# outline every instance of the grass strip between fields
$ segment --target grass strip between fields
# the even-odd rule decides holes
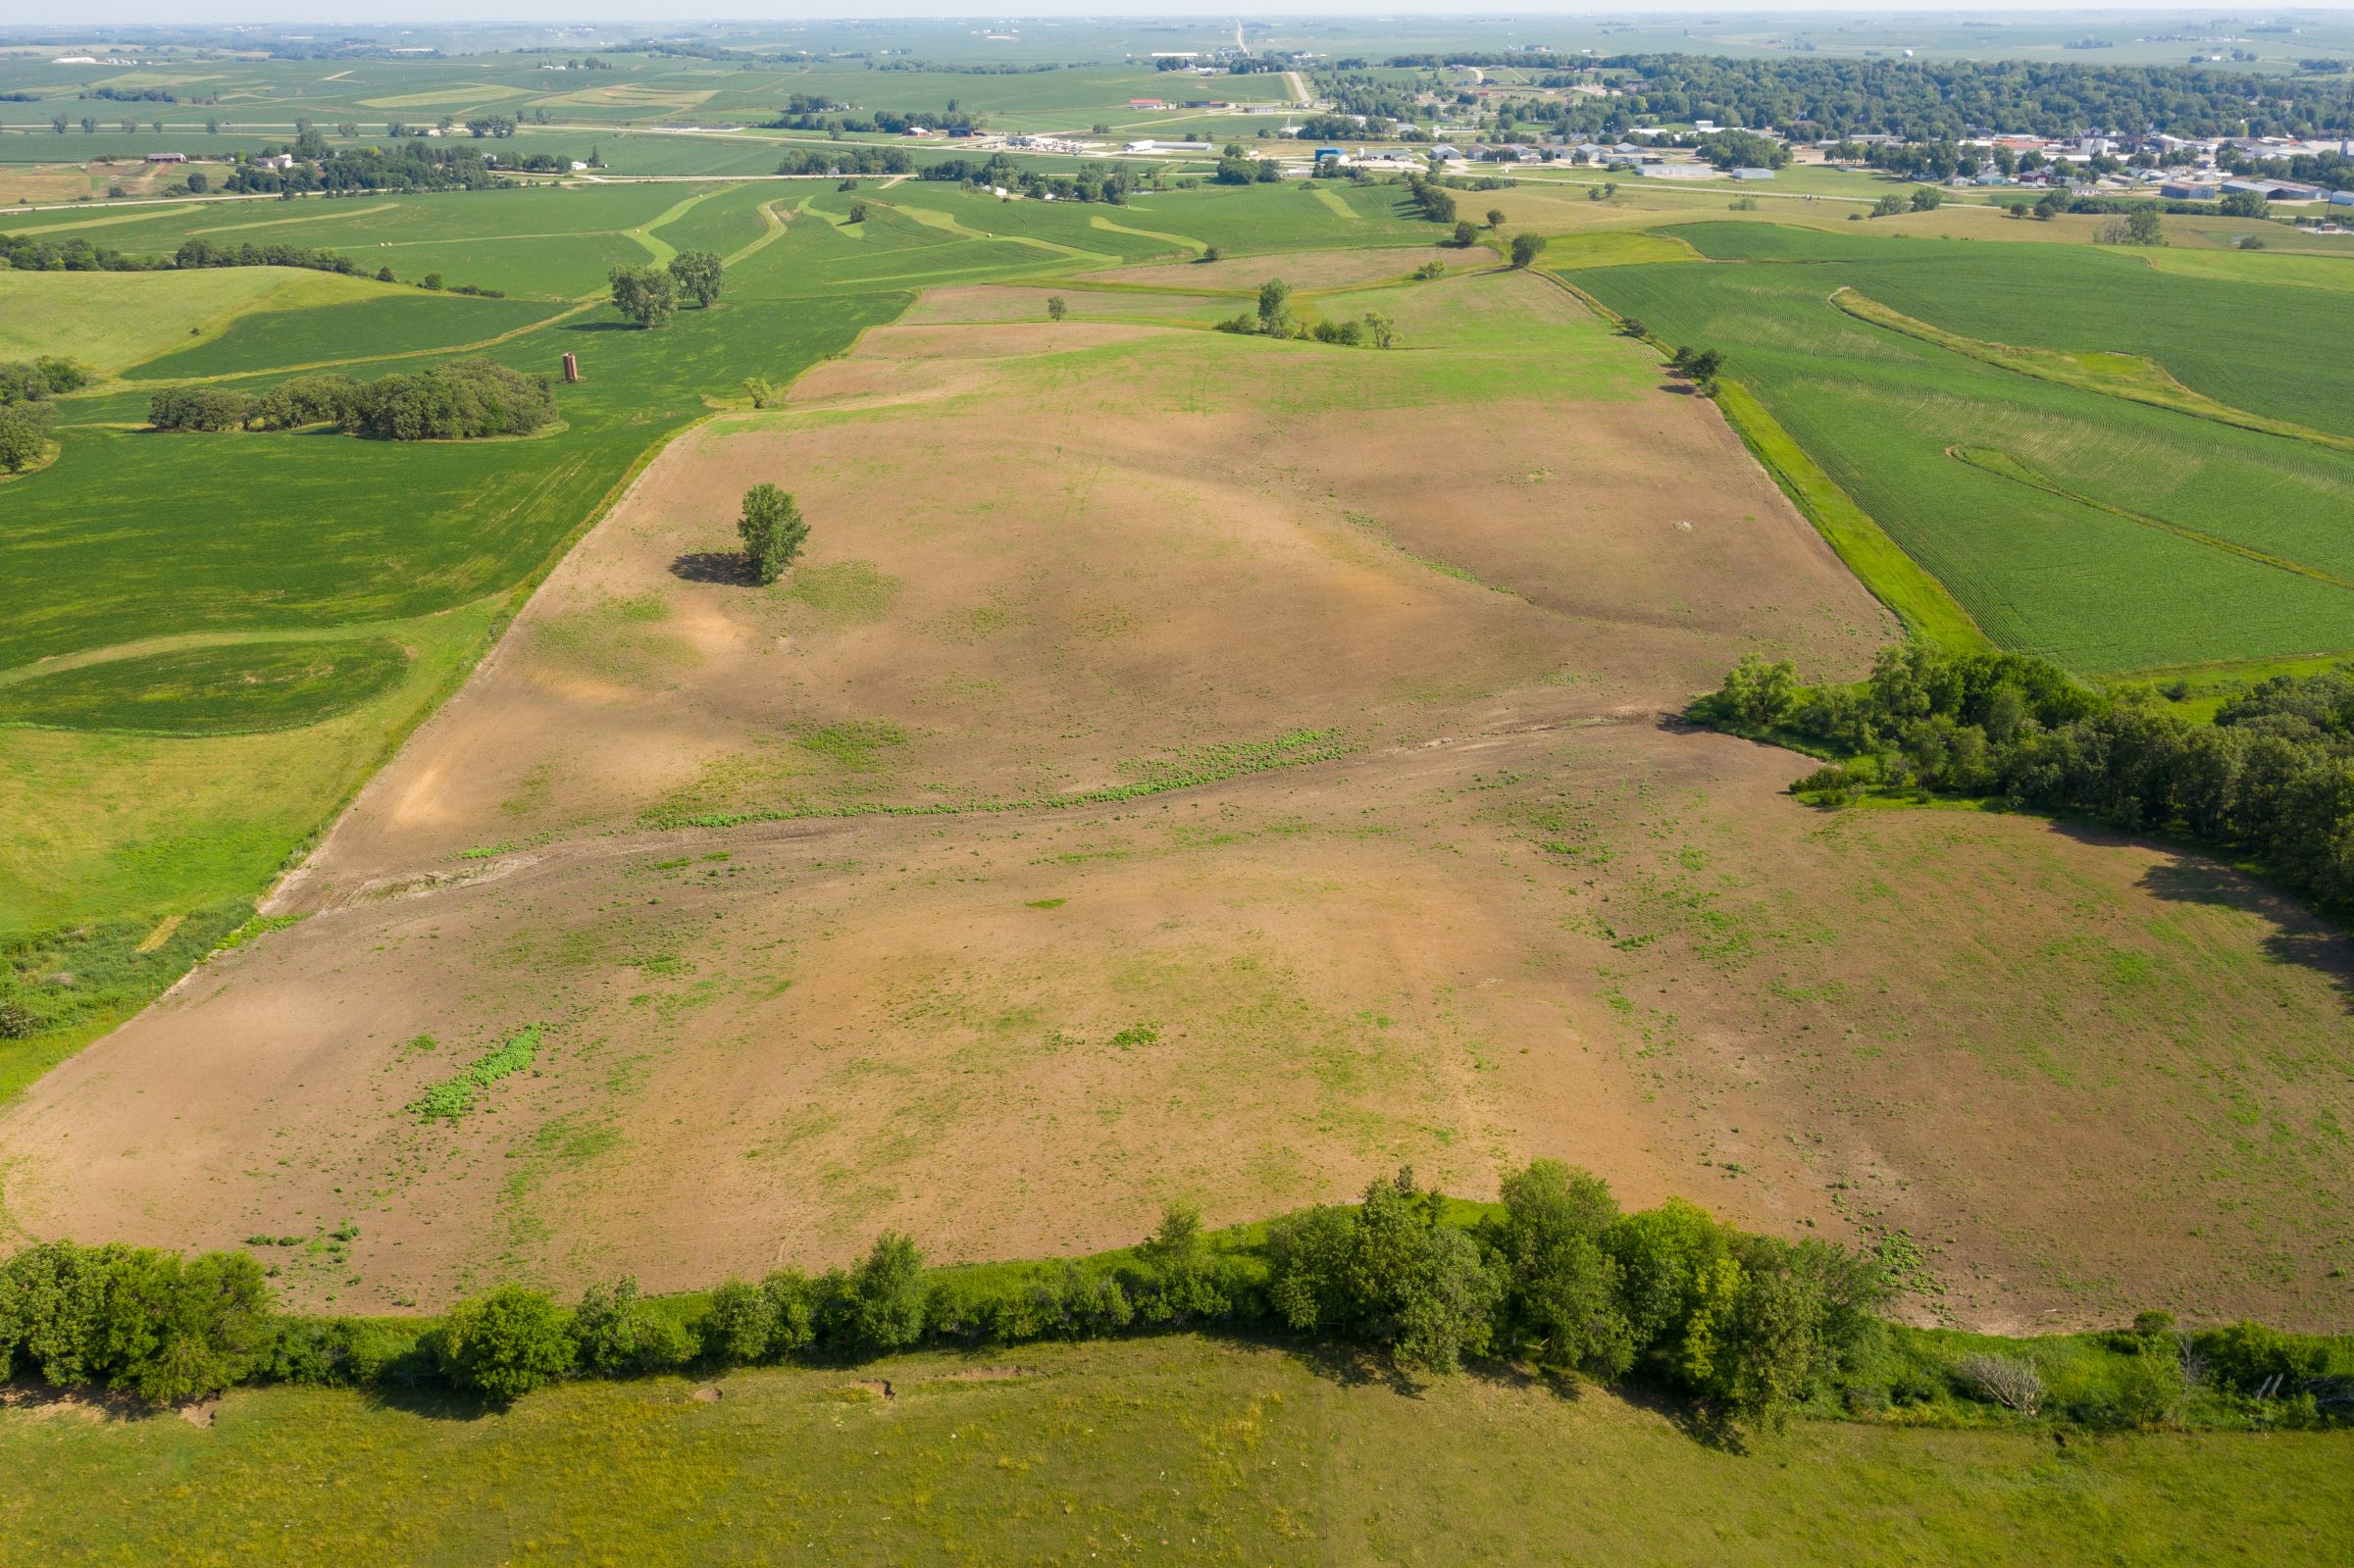
[[[1829,303],[1847,315],[1989,365],[2076,389],[2155,407],[2265,434],[2302,441],[2339,451],[2354,451],[2354,438],[2332,434],[2220,403],[2182,384],[2162,367],[2138,355],[2108,352],[2082,354],[1998,343],[1952,332],[1905,315],[1843,284],[1828,296]]]
[[[2008,453],[1993,449],[1958,445],[1947,448],[1949,455],[1974,468],[2116,517],[2246,559],[2262,565],[2354,591],[2354,580],[2330,573],[2237,542],[2146,514],[2140,513],[2060,486]]]

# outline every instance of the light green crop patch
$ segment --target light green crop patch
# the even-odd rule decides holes
[[[434,1086],[406,1108],[423,1120],[458,1121],[474,1104],[480,1094],[500,1080],[532,1066],[541,1041],[544,1026],[534,1024],[515,1035],[496,1050],[481,1058],[450,1079]]]

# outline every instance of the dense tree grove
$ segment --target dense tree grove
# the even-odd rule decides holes
[[[482,153],[464,142],[434,143],[421,138],[396,142],[390,147],[358,146],[330,149],[323,139],[283,149],[296,155],[297,162],[283,170],[244,161],[222,177],[221,188],[229,192],[255,193],[340,191],[488,189],[508,183],[503,175],[486,164]],[[510,159],[510,168],[530,168],[537,160]],[[560,167],[550,159],[544,167]]]
[[[777,174],[791,176],[829,175],[902,175],[915,172],[914,159],[902,148],[845,143],[821,149],[795,149],[787,153],[777,169]]]
[[[557,417],[552,382],[545,376],[530,376],[485,358],[456,360],[418,374],[397,374],[365,383],[334,375],[294,378],[257,393],[208,385],[165,388],[150,398],[149,422],[158,430],[287,430],[332,423],[347,433],[382,439],[462,439],[530,434]]]
[[[64,358],[45,356],[30,361],[0,363],[0,473],[19,474],[42,459],[51,442],[56,414],[50,400],[57,394],[73,391],[88,383],[92,374],[87,367]]]
[[[1855,687],[1802,688],[1789,665],[1747,658],[1695,712],[1699,716],[1757,731],[1785,727],[1851,760],[1802,781],[1801,788],[1835,800],[1875,784],[2002,797],[2018,805],[2083,813],[2126,831],[2169,832],[2255,858],[2287,883],[2331,901],[2354,899],[2354,665],[2313,676],[2272,677],[2224,704],[2210,725],[2191,723],[2146,692],[2104,695],[2085,689],[2049,662],[2008,653],[1951,654],[1917,642],[1883,650],[1868,681]]]
[[[1823,1241],[1789,1243],[1737,1232],[1683,1201],[1624,1214],[1599,1178],[1541,1160],[1505,1180],[1501,1202],[1472,1217],[1403,1173],[1370,1184],[1359,1205],[1312,1207],[1275,1221],[1261,1244],[1204,1233],[1198,1212],[1176,1204],[1140,1245],[1105,1258],[933,1272],[910,1238],[887,1233],[854,1265],[814,1276],[788,1269],[692,1297],[649,1298],[629,1279],[591,1286],[570,1309],[537,1290],[504,1285],[430,1320],[275,1317],[259,1267],[241,1253],[181,1259],[146,1248],[43,1243],[0,1264],[0,1371],[69,1388],[106,1386],[166,1405],[249,1381],[358,1387],[437,1383],[503,1404],[552,1381],[816,1359],[838,1363],[929,1345],[1007,1344],[1169,1328],[1272,1332],[1381,1356],[1405,1372],[1442,1376],[1473,1357],[1505,1357],[1555,1374],[1631,1380],[1689,1398],[1714,1423],[1772,1422],[1801,1402],[1862,1412],[1962,1399],[2098,1425],[2142,1426],[2180,1417],[2195,1380],[2229,1412],[2261,1406],[2270,1424],[2323,1424],[2354,1409],[2354,1387],[2326,1341],[2244,1324],[2189,1335],[2159,1312],[2099,1338],[2114,1370],[2101,1384],[2047,1389],[2030,1355],[1947,1354],[1894,1330],[1877,1315],[1891,1286],[1878,1262]]]
[[[1893,134],[1909,140],[1952,139],[1988,130],[2057,136],[2101,127],[2137,132],[2148,128],[2181,136],[2310,135],[2354,124],[2354,83],[2344,77],[2325,78],[2162,66],[2124,67],[2020,61],[1821,59],[1802,57],[1724,59],[1676,54],[1549,58],[1522,53],[1509,56],[1401,56],[1392,66],[1503,65],[1552,72],[1547,86],[1602,81],[1627,90],[1611,97],[1580,96],[1562,105],[1535,105],[1527,112],[1571,133],[1606,134],[1644,125],[1709,119],[1722,126],[1817,138],[1866,133]]]

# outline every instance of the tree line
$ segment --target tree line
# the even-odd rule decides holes
[[[2287,885],[2341,906],[2354,899],[2354,664],[2315,675],[2272,677],[2223,703],[2211,724],[2196,724],[2170,710],[2165,696],[2142,689],[2095,693],[2047,661],[2010,653],[1950,653],[1920,642],[1883,649],[1868,682],[1804,688],[1790,664],[1748,657],[1693,711],[1696,718],[1751,733],[1787,732],[1841,759],[1794,785],[1803,794],[1835,805],[1870,789],[1919,789],[2003,799],[2014,805],[2086,815],[2124,831],[2173,834],[2231,855],[2247,855]]]
[[[1374,1357],[1410,1376],[1447,1376],[1476,1357],[1665,1391],[1722,1426],[1777,1422],[1792,1410],[1965,1420],[1965,1406],[2109,1427],[2175,1422],[2325,1425],[2354,1412],[2346,1346],[2245,1324],[2189,1334],[2161,1312],[2100,1337],[2097,1375],[2073,1356],[2045,1371],[2030,1341],[2002,1353],[1973,1337],[1965,1349],[1884,1321],[1890,1278],[1879,1262],[1819,1239],[1791,1243],[1741,1233],[1681,1200],[1627,1214],[1593,1175],[1542,1159],[1505,1180],[1501,1201],[1469,1215],[1405,1172],[1370,1183],[1358,1204],[1310,1207],[1273,1222],[1260,1239],[1206,1233],[1193,1209],[1173,1205],[1142,1243],[1104,1258],[932,1271],[910,1238],[885,1233],[857,1263],[812,1276],[790,1268],[688,1297],[647,1297],[631,1279],[589,1288],[571,1307],[533,1288],[510,1284],[460,1302],[437,1319],[326,1318],[276,1313],[262,1265],[242,1251],[183,1258],[144,1247],[40,1242],[0,1264],[0,1371],[65,1388],[108,1388],[162,1407],[246,1384],[448,1388],[503,1404],[556,1380],[781,1363],[842,1364],[926,1346],[1002,1345],[1176,1329],[1282,1336]]]
[[[462,439],[528,434],[555,421],[557,411],[550,378],[524,374],[486,358],[456,360],[417,374],[395,374],[368,383],[333,375],[294,378],[256,393],[210,384],[166,388],[151,397],[148,419],[153,429],[167,431],[283,430],[330,423],[348,434],[386,440]]]

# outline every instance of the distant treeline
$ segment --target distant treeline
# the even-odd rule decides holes
[[[150,256],[125,253],[77,235],[54,243],[23,235],[0,233],[0,270],[132,272],[268,266],[297,268],[395,281],[391,269],[381,265],[372,275],[363,264],[335,252],[286,244],[228,246],[200,238],[185,240],[172,256]],[[467,285],[454,285],[447,292],[490,298],[504,297],[503,291]],[[427,274],[425,287],[440,289],[440,274]]]
[[[529,434],[557,418],[550,379],[527,375],[485,358],[457,360],[418,374],[395,374],[368,383],[333,375],[295,378],[255,393],[214,385],[168,388],[152,395],[149,422],[158,430],[289,430],[329,423],[350,434],[387,440],[447,440]]]
[[[1002,187],[1031,197],[1119,204],[1143,182],[1125,164],[1082,163],[1070,174],[1045,174],[1020,167],[1008,154],[997,153],[987,159],[944,158],[920,165],[900,148],[846,143],[820,148],[796,149],[787,154],[776,171],[781,175],[844,177],[915,174],[920,179]]]
[[[790,109],[768,125],[770,128],[814,130],[839,129],[846,132],[901,134],[911,128],[971,131],[979,123],[974,116],[960,111],[898,111],[879,109],[860,114],[828,109]]]
[[[1175,1206],[1136,1248],[1095,1259],[930,1271],[910,1239],[887,1233],[856,1265],[812,1277],[789,1269],[691,1297],[647,1298],[631,1280],[592,1288],[572,1308],[525,1286],[503,1286],[434,1318],[318,1318],[274,1312],[264,1268],[248,1251],[190,1257],[124,1245],[33,1244],[0,1265],[0,1376],[34,1377],[61,1389],[107,1387],[162,1407],[251,1382],[409,1389],[438,1385],[502,1404],[552,1381],[788,1362],[842,1364],[919,1347],[1003,1345],[1181,1328],[1287,1337],[1380,1357],[1407,1373],[1446,1375],[1469,1358],[1499,1357],[1556,1374],[1634,1381],[1689,1400],[1710,1423],[1776,1422],[1793,1407],[1919,1422],[2040,1417],[2092,1426],[2329,1424],[2354,1406],[2346,1344],[2250,1326],[2179,1334],[2162,1311],[2106,1335],[2055,1341],[1974,1341],[1967,1351],[1880,1318],[1891,1281],[1881,1264],[1825,1241],[1786,1242],[1740,1233],[1683,1201],[1624,1214],[1599,1178],[1543,1160],[1506,1180],[1501,1202],[1471,1216],[1404,1173],[1370,1184],[1358,1205],[1314,1207],[1276,1220],[1257,1242],[1204,1233],[1194,1211]],[[247,1245],[260,1250],[299,1239],[255,1236]]]
[[[1837,804],[1865,790],[1915,788],[2004,799],[2016,805],[2084,814],[2127,832],[2175,833],[2228,854],[2246,855],[2290,885],[2341,905],[2354,900],[2354,665],[2313,676],[2270,678],[2223,705],[2212,724],[2193,724],[2144,690],[2112,695],[2090,691],[2046,661],[2009,653],[1950,653],[1913,642],[1883,650],[1868,681],[1857,686],[1801,687],[1791,665],[1745,658],[1717,691],[1695,706],[1694,717],[1754,733],[1791,732],[1844,759],[1795,784],[1799,793]]]
[[[1643,124],[1710,119],[1722,126],[1772,129],[1807,138],[1879,132],[1914,140],[1954,139],[1990,130],[2054,136],[2102,128],[2137,133],[2148,128],[2179,136],[2303,135],[2354,126],[2354,82],[2178,67],[2000,61],[1913,61],[1799,58],[1724,59],[1679,54],[1615,56],[1597,59],[1525,53],[1395,56],[1392,67],[1507,66],[1554,74],[1549,86],[1605,80],[1635,89],[1626,96],[1575,98],[1553,117],[1568,130],[1612,133]]]

